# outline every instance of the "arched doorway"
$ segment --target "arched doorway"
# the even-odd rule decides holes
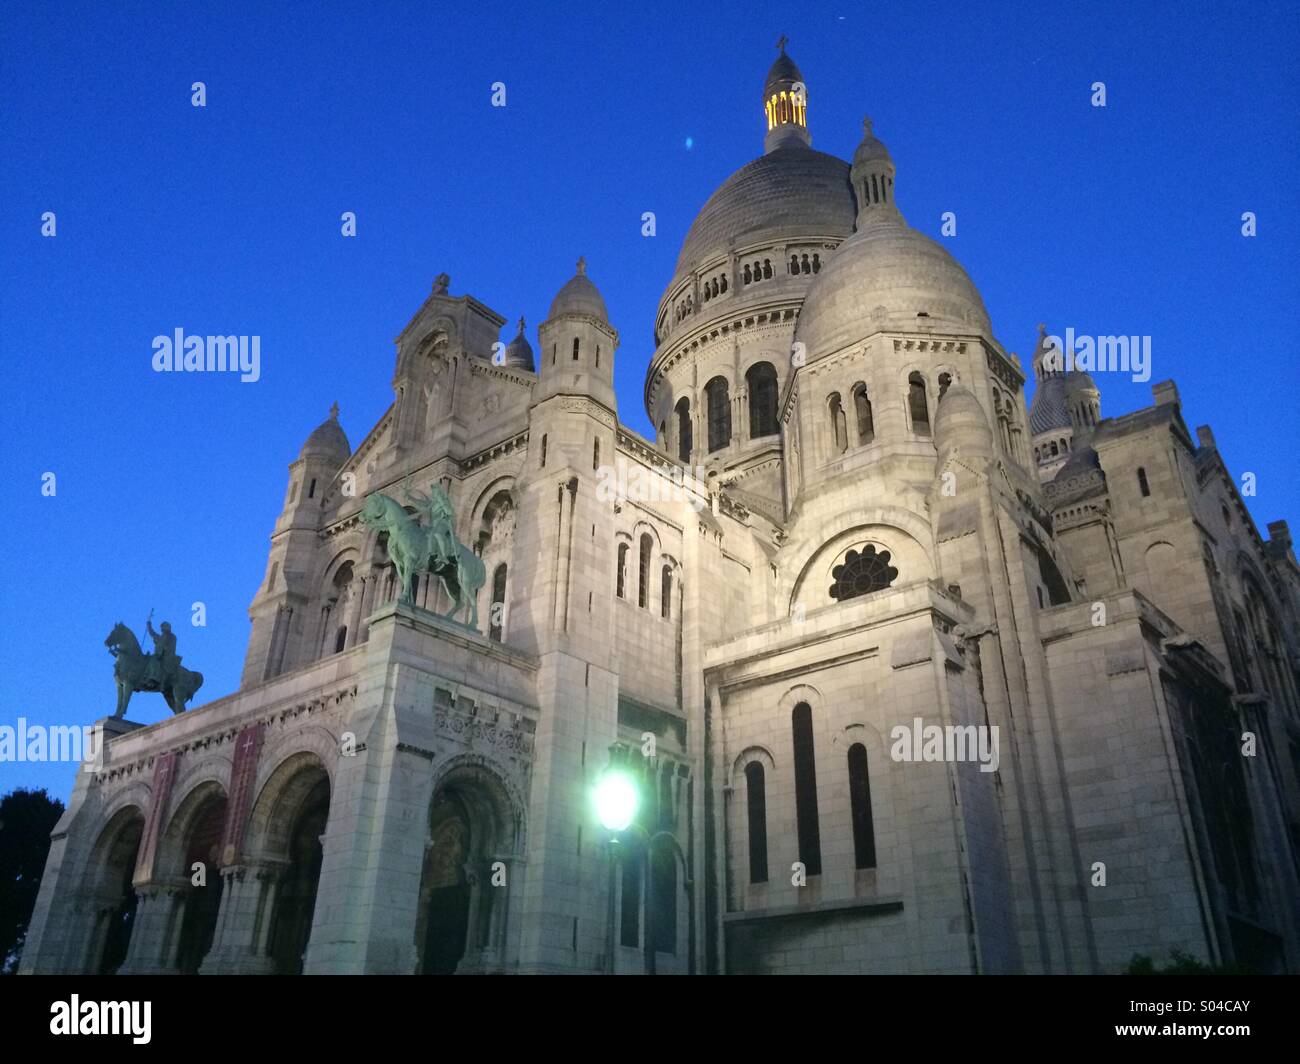
[[[430,806],[429,831],[421,883],[415,941],[420,958],[418,971],[423,974],[500,971],[503,967],[509,905],[511,864],[521,840],[521,817],[501,780],[485,766],[461,764],[448,771],[436,789]]]
[[[329,779],[317,762],[297,774],[308,778],[293,781],[292,789],[300,792],[298,800],[290,805],[285,827],[287,864],[281,875],[276,893],[268,951],[277,974],[301,974],[310,936],[323,858],[322,842],[328,818],[330,793]]]
[[[133,876],[144,828],[144,818],[139,810],[133,807],[121,811],[112,818],[102,834],[92,857],[96,919],[92,941],[90,971],[103,975],[115,973],[126,959],[137,907],[137,897],[133,884]]]
[[[470,829],[469,822],[457,799],[447,797],[435,804],[431,817],[431,836],[424,869],[421,909],[427,915],[422,955],[422,973],[427,974],[453,974],[465,951],[469,917],[470,891],[465,865],[468,854]]]
[[[220,872],[220,848],[228,801],[220,788],[214,786],[195,798],[197,806],[189,817],[185,836],[184,863],[180,873],[190,885],[185,898],[176,961],[177,969],[184,974],[196,974],[212,946],[219,912],[223,881]]]

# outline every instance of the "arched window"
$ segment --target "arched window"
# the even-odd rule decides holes
[[[618,548],[617,557],[616,584],[616,593],[619,598],[626,598],[626,583],[627,557],[630,546],[626,543],[620,543]]]
[[[489,639],[498,642],[502,642],[503,636],[507,574],[507,566],[504,562],[496,567],[493,575],[490,608],[489,613]]]
[[[750,439],[778,434],[777,411],[777,373],[771,363],[761,362],[750,367],[746,374],[746,379],[749,401]]]
[[[849,791],[856,869],[874,869],[877,863],[868,768],[867,750],[863,744],[857,742],[849,748],[847,756],[849,779]]]
[[[812,269],[814,274],[819,273],[821,264],[819,254],[814,254],[812,257]]]
[[[931,433],[927,401],[925,380],[920,374],[914,371],[908,378],[909,413],[913,432],[928,437]]]
[[[334,650],[335,654],[341,652],[345,649],[347,636],[347,626],[345,625],[338,628],[335,639]]]
[[[951,373],[941,373],[938,378],[939,390],[939,398],[942,399],[950,386],[952,381]]]
[[[725,447],[730,443],[731,427],[730,402],[727,381],[721,377],[715,377],[705,386],[708,422],[708,451],[712,453]]]
[[[765,772],[762,763],[753,760],[745,766],[749,867],[749,880],[751,884],[766,883],[768,878]]]
[[[676,405],[675,412],[677,423],[678,453],[680,462],[689,462],[693,448],[691,416],[689,399],[682,397]]]
[[[579,338],[575,337],[573,341],[572,360],[576,361],[579,360],[580,342]]]
[[[821,861],[814,742],[810,705],[800,702],[792,711],[792,733],[798,848],[798,856],[808,875],[821,875]]]
[[[800,269],[798,255],[792,255],[789,264],[788,273],[793,274],[798,274]]]
[[[1143,466],[1137,469],[1137,477],[1141,495],[1148,498],[1151,494],[1146,472]]]
[[[728,289],[728,283],[727,276],[723,274],[720,280],[719,289],[721,293],[725,293]]]
[[[763,265],[763,271],[762,275],[764,279],[770,279],[773,275],[773,273],[770,260],[764,260]]]
[[[860,384],[854,389],[853,396],[858,438],[859,445],[871,442],[874,437],[874,426],[872,409],[865,385]]]
[[[671,616],[672,586],[673,580],[671,566],[663,565],[661,576],[661,617],[668,620]]]
[[[745,284],[749,284],[752,281],[750,264],[745,264],[743,268],[743,280]]]
[[[842,601],[888,588],[898,576],[898,570],[891,565],[891,554],[887,549],[877,553],[874,545],[868,544],[860,551],[851,548],[846,554],[843,562],[833,568],[831,574],[834,581],[828,592],[833,600]]]
[[[828,408],[830,418],[834,452],[843,453],[847,448],[847,431],[846,416],[838,393],[832,393],[828,400]]]
[[[639,582],[638,605],[643,608],[647,608],[649,604],[649,576],[652,546],[652,537],[647,533],[643,533],[640,539],[639,552]]]
[[[1050,444],[1050,455],[1055,458],[1059,453],[1057,441],[1053,440]]]

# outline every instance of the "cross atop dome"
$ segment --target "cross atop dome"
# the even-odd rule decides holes
[[[334,420],[338,420],[340,411],[339,404],[335,401],[330,408],[330,417]]]
[[[789,40],[786,35],[782,34],[777,41],[776,46],[782,55],[783,53],[784,55],[786,46]]]
[[[576,265],[578,275],[585,275],[586,264],[585,257],[580,256]]]

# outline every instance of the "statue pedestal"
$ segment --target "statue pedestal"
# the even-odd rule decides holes
[[[107,745],[114,739],[147,726],[143,724],[113,717],[104,717],[97,720],[90,728],[83,760],[86,771],[97,771],[102,769],[106,761]]]
[[[412,604],[397,602],[390,602],[378,608],[365,622],[369,627],[389,616],[395,616],[417,624],[438,628],[449,629],[463,635],[467,634],[482,637],[482,633],[476,628],[460,620]]]

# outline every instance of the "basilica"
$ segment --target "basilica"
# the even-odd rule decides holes
[[[579,261],[535,333],[501,334],[507,318],[442,275],[397,338],[390,408],[354,447],[332,410],[291,462],[262,580],[250,602],[251,631],[239,691],[149,726],[108,719],[101,757],[83,772],[54,837],[21,965],[29,973],[1121,973],[1136,954],[1278,973],[1300,969],[1300,572],[1285,521],[1258,532],[1207,426],[1189,430],[1174,382],[1154,383],[1150,407],[1103,414],[1101,388],[1039,332],[1027,365],[997,339],[977,286],[943,246],[906,222],[907,177],[868,121],[850,161],[813,149],[805,78],[782,48],[752,113],[763,150],[708,196],[686,236],[652,322],[656,344],[643,384],[653,440],[623,426],[612,380],[620,340],[598,286],[601,266]],[[367,498],[437,488],[451,500],[455,537],[483,562],[476,627],[428,573],[404,602],[386,535],[361,517]],[[592,797],[613,773],[634,782],[632,822],[616,833]],[[892,736],[932,729],[952,739],[935,757],[903,752]]]

